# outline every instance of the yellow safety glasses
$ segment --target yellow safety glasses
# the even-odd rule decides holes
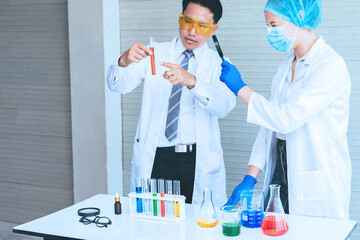
[[[186,30],[191,30],[195,25],[195,30],[198,34],[205,35],[210,35],[212,32],[214,28],[215,24],[210,24],[193,18],[187,17],[182,14],[180,14],[178,22],[180,26],[181,27]]]

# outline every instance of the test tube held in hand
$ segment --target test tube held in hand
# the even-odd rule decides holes
[[[175,197],[180,197],[180,181],[178,180],[174,180],[173,183],[173,190]],[[175,201],[174,203],[174,207],[175,217],[180,217],[179,201]]]
[[[151,191],[153,195],[153,197],[156,197],[157,195],[157,179],[152,178],[151,181]],[[157,201],[155,198],[153,201],[153,216],[157,216]]]
[[[158,179],[158,192],[160,193],[160,197],[164,197],[164,179]],[[161,207],[160,205],[161,211],[161,217],[165,217],[165,202],[164,200],[160,200]]]
[[[151,67],[152,75],[155,75],[156,74],[155,65],[154,47],[153,43],[153,39],[154,38],[150,37],[150,51],[152,52],[151,59]]]
[[[136,189],[136,193],[140,194],[141,192],[142,194],[142,179],[138,177],[136,177],[135,182]],[[143,209],[142,198],[137,198],[136,201],[136,209],[138,213],[143,213]]]

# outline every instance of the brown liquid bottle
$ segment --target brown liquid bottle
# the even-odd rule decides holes
[[[116,193],[115,200],[114,209],[115,207],[115,214],[121,214],[121,209],[120,196],[119,198],[118,193]]]

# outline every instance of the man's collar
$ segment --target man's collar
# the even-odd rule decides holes
[[[187,50],[183,45],[181,40],[179,35],[176,40],[175,47],[175,55],[177,58],[186,50]],[[199,59],[200,56],[206,47],[207,45],[207,43],[204,43],[203,45],[197,48],[192,50],[196,59]]]

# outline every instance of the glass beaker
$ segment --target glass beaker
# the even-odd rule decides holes
[[[241,193],[241,226],[249,228],[260,228],[264,217],[264,197],[262,191],[258,190],[248,190]]]
[[[271,185],[270,186],[270,198],[266,209],[265,216],[262,223],[261,227],[263,234],[271,236],[279,236],[285,234],[288,230],[288,226],[285,217],[285,213],[281,202],[280,195],[280,185],[278,184],[273,184]]]
[[[200,227],[209,228],[214,227],[217,225],[218,221],[216,213],[215,208],[212,201],[212,190],[208,188],[204,188],[203,191],[203,200],[201,204],[199,217],[197,222]]]
[[[238,236],[240,233],[239,214],[239,209],[240,208],[235,205],[227,205],[229,206],[224,206],[220,208],[222,216],[222,230],[224,235],[227,236]]]

